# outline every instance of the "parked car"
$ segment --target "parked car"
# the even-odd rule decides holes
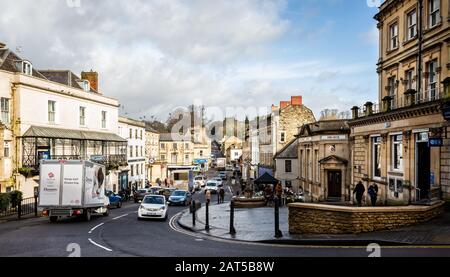
[[[219,187],[223,187],[223,181],[221,177],[216,177],[212,179],[212,180],[216,181]]]
[[[176,190],[176,192],[175,190],[169,198],[168,201],[169,206],[170,205],[181,205],[186,206],[191,204],[192,200],[192,196],[190,192],[183,190]]]
[[[219,177],[223,179],[221,180],[226,180],[227,178],[227,173],[223,171],[221,172],[219,172]]]
[[[234,169],[232,165],[227,165],[226,167],[226,171],[233,171],[233,169]]]
[[[160,190],[159,194],[165,196],[166,202],[172,194],[176,189],[174,188],[165,188],[161,190]]]
[[[218,187],[219,189],[218,183],[214,180],[210,180],[206,183],[205,190],[210,190],[211,193],[214,194],[218,192]]]
[[[206,183],[206,177],[201,175],[200,176],[196,176],[194,179],[194,182],[196,186],[195,187],[196,190],[200,190],[198,189],[205,187]]]
[[[163,189],[160,187],[152,187],[149,189],[150,193],[150,194],[157,195],[161,194],[159,192]]]
[[[146,195],[150,194],[150,189],[140,189],[138,190],[133,194],[134,202],[137,203],[140,201],[142,201]]]
[[[145,219],[153,218],[157,218],[167,220],[168,216],[168,203],[163,195],[148,195],[144,197],[138,211],[138,220]]]
[[[121,197],[113,192],[108,190],[105,193],[105,194],[109,199],[109,203],[110,201],[109,207],[113,207],[120,208],[122,207],[122,197]]]

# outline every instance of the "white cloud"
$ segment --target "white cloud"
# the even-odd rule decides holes
[[[34,1],[30,0],[2,0],[0,15],[0,40],[5,42],[13,49],[19,45],[23,48],[22,56],[31,60],[37,68],[71,69],[77,73],[83,70],[97,70],[100,75],[100,89],[105,95],[119,99],[131,117],[158,115],[162,120],[174,107],[190,105],[198,98],[207,106],[267,106],[291,95],[305,93],[305,100],[315,109],[322,109],[321,104],[335,104],[336,99],[324,102],[316,91],[332,90],[331,85],[340,86],[340,82],[335,82],[336,76],[351,75],[366,69],[363,65],[335,66],[317,60],[298,62],[270,62],[270,46],[289,32],[292,24],[280,15],[287,10],[287,0],[226,0],[222,1],[200,0],[185,1],[181,0],[139,0],[127,1],[113,0],[81,1],[80,8],[69,8],[63,0]],[[316,35],[333,25],[333,21],[326,21],[324,27],[314,31]],[[313,85],[317,80],[330,81],[330,85],[322,87]],[[348,104],[344,101],[339,105],[343,106]]]

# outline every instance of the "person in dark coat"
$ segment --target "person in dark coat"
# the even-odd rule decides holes
[[[356,194],[356,199],[359,207],[363,206],[362,205],[362,200],[365,190],[365,188],[362,182],[360,180],[356,186],[353,192],[353,194]]]
[[[220,199],[220,203],[224,203],[225,193],[225,191],[223,187],[221,189],[220,187],[219,193]]]
[[[368,189],[368,194],[370,195],[372,206],[376,207],[378,192],[378,188],[377,184],[372,184]]]

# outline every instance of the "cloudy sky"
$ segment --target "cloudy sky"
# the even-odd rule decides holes
[[[201,103],[216,110],[244,107],[268,107],[294,95],[303,95],[305,104],[318,116],[324,108],[344,110],[377,98],[377,33],[373,17],[377,10],[372,3],[377,0],[126,0],[0,0],[0,40],[13,49],[20,47],[22,57],[31,60],[35,67],[42,69],[69,69],[78,74],[83,70],[94,70],[100,73],[100,89],[105,95],[118,99],[123,104],[122,112],[133,118],[156,116],[163,121],[174,107]]]

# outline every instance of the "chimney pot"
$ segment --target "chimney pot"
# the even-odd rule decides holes
[[[280,104],[280,109],[283,109],[289,106],[290,104],[291,106],[291,102],[289,101],[281,101]]]
[[[6,46],[6,44],[2,42],[0,42],[0,49],[3,48],[7,47]]]
[[[295,106],[299,106],[303,105],[302,98],[302,96],[292,96],[291,99],[291,105]]]

